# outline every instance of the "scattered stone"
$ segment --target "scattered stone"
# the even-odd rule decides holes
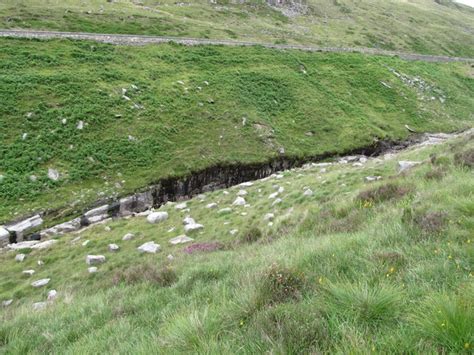
[[[303,194],[304,196],[308,196],[308,197],[313,195],[313,191],[312,190],[308,188],[307,190],[306,188]]]
[[[351,165],[354,167],[362,167],[363,165],[363,164],[359,162],[356,162]]]
[[[26,257],[26,255],[24,254],[17,254],[15,257],[15,261],[19,262],[23,262]]]
[[[274,199],[278,196],[279,192],[277,192],[279,191],[275,192],[271,194],[270,194],[268,198],[270,199]]]
[[[178,210],[182,210],[187,208],[187,203],[185,202],[181,203],[180,203],[175,206],[175,209]]]
[[[80,130],[82,130],[84,127],[84,123],[81,119],[77,124],[76,128]]]
[[[170,254],[170,255],[167,256],[167,259],[171,261],[172,260],[174,259],[174,256]]]
[[[98,268],[96,267],[89,267],[88,270],[89,273],[96,273],[98,270]]]
[[[90,240],[87,240],[83,242],[82,245],[83,246],[85,247],[86,246],[90,243]]]
[[[139,247],[137,248],[140,252],[145,253],[155,253],[161,250],[161,249],[160,245],[155,243],[156,242],[150,241],[152,242],[147,242],[143,244]]]
[[[42,260],[38,260],[37,263],[38,266],[40,266],[44,265],[44,262]]]
[[[238,233],[238,229],[234,229],[229,232],[231,235],[234,235]]]
[[[186,225],[190,224],[194,224],[196,223],[194,219],[188,216],[183,219],[183,224]]]
[[[184,228],[185,232],[192,232],[204,228],[204,226],[200,224],[196,223],[192,224],[186,224]]]
[[[166,232],[170,233],[174,231],[175,231],[175,229],[177,228],[173,227],[171,228]]]
[[[31,286],[35,287],[36,288],[42,287],[46,285],[50,282],[50,279],[48,278],[44,279],[41,279],[36,281],[32,283],[31,282]]]
[[[273,222],[269,222],[268,225],[269,227],[273,226],[274,223]]]
[[[147,220],[148,222],[153,224],[158,223],[164,221],[168,219],[168,213],[166,212],[152,212],[154,213],[150,213],[147,217]]]
[[[367,157],[364,156],[360,158],[359,161],[361,163],[366,163],[368,161]]]
[[[363,179],[367,182],[370,182],[377,181],[383,178],[380,176],[368,176]]]
[[[244,196],[248,194],[249,193],[245,190],[241,189],[237,194],[237,196]]]
[[[189,237],[185,235],[180,235],[180,236],[170,239],[169,242],[173,245],[188,243],[189,242],[194,241],[194,239]]]
[[[273,220],[275,216],[273,213],[267,213],[266,215],[265,213],[264,219],[265,221],[269,220]]]
[[[253,182],[245,182],[243,183],[242,183],[238,186],[247,187],[253,186]]]
[[[272,204],[272,206],[273,206],[282,202],[282,199],[281,198],[277,198],[277,200],[276,198]]]
[[[72,245],[73,244],[79,241],[81,238],[80,236],[76,237],[75,238],[71,240]]]
[[[247,216],[248,213],[247,212],[243,212],[242,211],[241,216]]]
[[[2,301],[2,307],[6,307],[10,306],[13,302],[13,299],[8,299],[10,300],[6,300]]]
[[[403,126],[410,132],[412,133],[416,133],[416,131],[411,128],[407,125]]]
[[[216,203],[210,203],[206,205],[206,208],[211,209],[217,208],[218,206],[218,204]]]
[[[35,272],[35,270],[25,270],[21,272],[25,275],[32,276]]]
[[[55,239],[52,239],[50,240],[38,243],[32,246],[31,245],[31,249],[41,250],[46,249],[50,247],[59,241]]]
[[[398,164],[398,172],[400,173],[409,169],[417,165],[421,164],[421,162],[417,161],[399,161]]]
[[[47,299],[49,301],[54,301],[56,299],[57,295],[57,291],[53,289],[48,292]]]
[[[27,138],[28,134],[29,133],[23,133],[22,138],[22,140],[25,140]]]
[[[35,245],[39,243],[39,241],[25,241],[23,242],[22,242],[10,244],[7,245],[8,248],[14,250],[27,249],[31,248]]]
[[[105,226],[104,229],[105,231],[110,232],[111,231],[111,227],[109,226]]]
[[[246,204],[246,202],[244,198],[239,196],[235,200],[232,204],[234,206],[242,206]]]
[[[218,212],[218,214],[227,214],[232,212],[232,209],[230,208],[222,208],[224,209],[220,209]]]
[[[54,181],[55,181],[59,180],[59,173],[56,169],[50,168],[48,170],[48,178]]]
[[[106,257],[102,255],[87,255],[86,258],[86,264],[91,265],[100,264],[105,262],[106,261]]]
[[[122,239],[123,241],[127,241],[132,239],[136,236],[135,235],[131,233],[127,233]]]
[[[224,190],[223,193],[224,195],[228,195],[230,193],[226,190]]]
[[[109,244],[108,246],[108,250],[111,252],[115,252],[119,250],[120,249],[118,245],[116,244]]]
[[[283,193],[284,191],[284,187],[279,187],[278,189],[278,193]]]

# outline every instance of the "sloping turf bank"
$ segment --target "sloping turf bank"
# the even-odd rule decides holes
[[[370,144],[376,139],[406,137],[405,123],[420,131],[449,131],[473,126],[474,82],[468,65],[407,62],[392,58],[370,57],[357,54],[319,54],[296,51],[277,51],[261,48],[229,48],[212,46],[188,47],[167,45],[132,48],[85,42],[59,41],[37,41],[2,39],[0,43],[0,191],[0,222],[34,210],[72,205],[69,212],[78,211],[98,198],[126,194],[166,176],[183,174],[222,162],[258,162],[280,154],[301,157],[329,152],[339,152]],[[60,171],[60,179],[54,182],[47,178],[48,167]]]

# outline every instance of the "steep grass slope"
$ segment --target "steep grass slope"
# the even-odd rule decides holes
[[[440,64],[404,61],[393,58],[346,54],[342,55],[270,50],[258,47],[232,48],[209,46],[187,47],[167,45],[132,48],[85,42],[59,41],[38,41],[1,39],[0,47],[0,221],[7,221],[33,211],[67,207],[64,213],[77,213],[98,199],[127,194],[162,177],[184,174],[224,162],[244,163],[262,161],[280,155],[304,157],[328,152],[337,153],[371,144],[378,139],[401,139],[407,136],[406,124],[419,131],[447,131],[473,127],[474,84],[471,68],[465,64]],[[50,180],[47,175],[50,168],[59,171],[59,181]]]
[[[103,0],[84,1],[74,0],[59,1],[51,0],[5,0],[0,3],[0,28],[23,28],[112,33],[125,33],[182,36],[206,38],[305,44],[328,46],[370,47],[424,53],[474,57],[474,10],[466,6],[458,5],[449,0],[386,0],[326,0],[286,1],[285,5],[278,7],[270,7],[265,0],[236,1],[218,1],[214,4],[207,0],[201,0],[183,3],[169,0],[161,1],[150,0],[140,1],[123,0],[110,2]]]
[[[13,299],[12,305],[0,309],[0,352],[13,353],[205,353],[471,353],[474,340],[474,285],[473,280],[474,181],[472,176],[474,140],[473,135],[439,146],[413,149],[399,155],[370,160],[364,164],[336,164],[292,171],[243,187],[213,192],[187,202],[186,209],[177,210],[174,203],[159,209],[169,213],[169,219],[159,224],[149,224],[144,217],[110,221],[76,234],[64,236],[48,250],[19,250],[27,255],[24,262],[15,262],[15,252],[0,251],[0,300]],[[183,219],[188,214],[205,228],[189,236],[195,239],[191,246],[171,246],[167,240],[183,233]],[[104,254],[108,260],[93,274],[87,274],[86,254]],[[135,248],[148,240],[160,243],[163,251],[152,255],[141,255]],[[32,303],[44,301],[50,289],[58,290],[57,298],[40,311],[32,311]],[[400,175],[396,171],[398,159],[424,162]],[[232,205],[240,189],[246,190],[246,207]],[[30,283],[41,278],[51,278],[50,284],[42,289],[33,288]],[[117,243],[121,248],[116,252],[108,252],[108,243]],[[380,181],[368,183],[363,180],[368,175],[381,177]],[[269,196],[277,191],[281,202],[276,204]],[[26,269],[36,270],[31,278],[21,274]],[[135,237],[126,241],[121,240],[126,233],[134,233]],[[218,209],[205,208],[210,203],[218,203]],[[217,211],[229,207],[233,210],[224,214]],[[310,188],[314,194],[303,194]]]

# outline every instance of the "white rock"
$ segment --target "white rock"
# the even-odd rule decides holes
[[[111,231],[111,227],[110,226],[106,226],[105,225],[104,230],[108,232]]]
[[[363,157],[365,156],[361,157],[360,156],[359,162],[364,163],[366,163],[368,161],[367,157]]]
[[[150,213],[147,217],[147,221],[152,224],[157,223],[164,221],[168,219],[168,213],[166,212],[152,212],[154,213]]]
[[[313,195],[313,191],[310,189],[306,189],[303,194],[305,196],[311,196]]]
[[[84,127],[84,123],[81,119],[77,124],[76,128],[80,130],[82,130]]]
[[[180,235],[180,236],[170,239],[169,242],[173,245],[188,243],[189,242],[194,241],[194,239],[189,237],[185,235]]]
[[[363,165],[363,164],[359,162],[356,162],[351,165],[354,167],[362,167]]]
[[[52,301],[56,299],[57,295],[57,291],[53,289],[48,292],[47,299],[48,301]]]
[[[224,190],[223,193],[224,195],[228,195],[230,193],[228,191]]]
[[[269,222],[268,225],[269,227],[273,226],[274,223],[273,222]]]
[[[247,187],[253,186],[253,182],[245,182],[243,183],[242,183],[238,186]]]
[[[108,246],[108,250],[112,252],[115,252],[119,250],[120,249],[118,245],[116,244],[109,244]]]
[[[249,193],[245,190],[241,189],[237,194],[237,196],[244,196],[248,194]]]
[[[132,239],[136,236],[135,235],[131,233],[127,233],[122,239],[123,241],[127,241]]]
[[[174,256],[170,254],[170,255],[167,256],[167,259],[171,261],[172,260],[174,259]]]
[[[398,172],[400,173],[413,167],[422,163],[418,161],[399,161],[398,164]]]
[[[192,232],[204,228],[204,226],[200,224],[196,223],[192,224],[186,224],[184,228],[185,232]]]
[[[246,204],[246,202],[244,198],[239,196],[235,200],[232,204],[234,206],[242,206]]]
[[[227,214],[232,212],[232,209],[230,208],[222,208],[224,209],[220,209],[218,212],[218,214]]]
[[[242,211],[241,216],[247,216],[248,213],[247,212],[243,212]]]
[[[188,216],[183,219],[183,224],[186,225],[190,224],[194,224],[196,223],[194,219]]]
[[[279,191],[275,192],[271,194],[270,194],[268,198],[270,199],[274,199],[278,196],[279,192],[277,192]]]
[[[9,236],[10,234],[7,229],[6,229],[2,226],[0,226],[0,242],[4,241],[8,242],[9,240]]]
[[[267,220],[273,220],[275,216],[273,213],[268,213],[266,214],[265,214],[264,218],[265,222]]]
[[[71,240],[72,245],[73,244],[77,242],[77,241],[81,240],[81,237],[79,236],[74,238]]]
[[[283,193],[284,191],[284,187],[279,187],[278,189],[278,193]]]
[[[21,272],[25,275],[32,276],[35,272],[35,270],[25,270]]]
[[[167,230],[169,231],[166,232],[170,233],[174,231],[175,231],[176,228],[174,227],[171,228]]]
[[[105,262],[106,261],[106,257],[102,255],[87,255],[86,258],[86,263],[89,265],[100,264]]]
[[[37,263],[38,266],[40,266],[44,265],[44,262],[42,260],[38,260]]]
[[[155,253],[161,250],[161,249],[160,245],[152,241],[151,241],[141,245],[141,246],[137,248],[140,252],[147,253]]]
[[[10,244],[7,245],[8,248],[14,250],[27,249],[31,248],[35,245],[39,243],[39,241],[25,241],[23,242],[22,242]]]
[[[19,262],[23,262],[26,256],[25,254],[18,254],[15,256],[15,260]]]
[[[175,206],[175,209],[180,210],[186,209],[187,207],[187,203],[185,202],[181,203],[180,203]]]
[[[32,246],[31,249],[42,250],[42,249],[46,249],[50,247],[59,241],[55,239],[53,239],[38,243]]]
[[[56,169],[50,168],[48,170],[48,178],[54,181],[57,181],[59,178],[59,173]]]
[[[33,303],[33,306],[32,304],[34,310],[39,311],[37,310],[42,310],[46,308],[48,304],[46,303],[48,302],[35,302],[37,303]]]
[[[90,240],[87,240],[83,242],[82,245],[83,246],[87,246],[90,242]]]
[[[98,268],[96,267],[89,267],[88,270],[89,273],[96,273],[98,270]]]
[[[281,179],[285,176],[282,174],[276,174],[275,177],[277,179]]]
[[[238,229],[234,229],[229,232],[231,235],[234,235],[238,233]]]
[[[217,208],[218,206],[218,204],[216,203],[210,203],[206,205],[206,208],[210,209]]]
[[[48,278],[44,279],[41,279],[36,281],[32,283],[31,282],[31,286],[35,287],[36,288],[42,287],[46,285],[50,282],[50,279]]]
[[[6,300],[2,301],[2,307],[6,307],[10,306],[13,302],[13,299],[8,299],[10,300]]]
[[[367,176],[366,178],[365,176],[365,181],[367,182],[371,182],[376,181],[382,179],[382,177],[380,176]]]
[[[67,119],[65,118],[62,119],[62,123],[64,126],[67,122]]]
[[[22,140],[25,140],[27,138],[28,134],[29,133],[23,133],[22,138]]]
[[[39,214],[36,215],[31,217],[15,224],[14,225],[6,226],[7,230],[14,231],[18,233],[22,233],[32,228],[39,226],[43,223],[43,220]]]
[[[88,211],[84,214],[85,216],[85,217],[89,218],[91,217],[107,215],[109,207],[109,205],[103,205],[101,206]]]
[[[282,199],[280,198],[278,198],[274,200],[272,204],[272,206],[273,206],[282,202]]]
[[[326,173],[327,171],[327,169],[326,168],[322,168],[321,170],[320,168],[320,173]]]

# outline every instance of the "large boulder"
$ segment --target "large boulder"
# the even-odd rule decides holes
[[[166,212],[152,212],[154,213],[150,213],[147,217],[147,220],[148,222],[153,224],[158,223],[164,221],[168,219],[168,213]]]

